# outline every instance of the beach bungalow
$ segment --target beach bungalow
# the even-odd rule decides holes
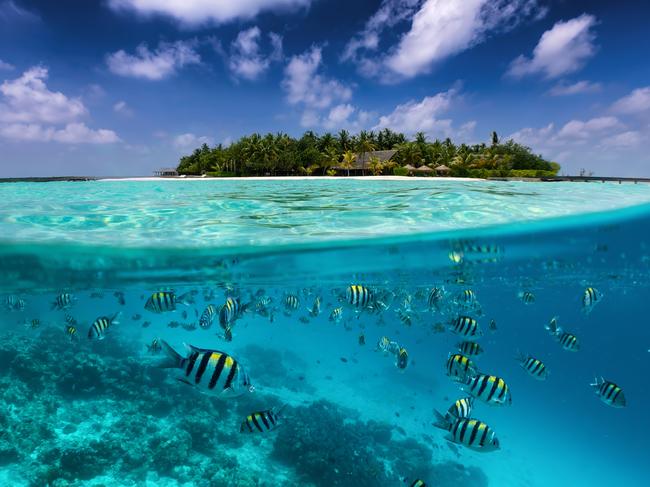
[[[381,164],[390,161],[397,152],[396,150],[381,150],[379,151],[372,151],[361,154],[362,153],[356,154],[356,159],[350,171],[350,175],[358,176],[365,174],[370,174],[370,162],[373,158],[377,158]],[[337,166],[332,169],[334,169],[341,174],[347,175],[347,169]]]
[[[403,166],[403,168],[408,170],[409,175],[412,175],[414,171],[416,168],[413,166],[409,164]]]
[[[451,170],[450,168],[445,165],[440,165],[435,168],[435,170],[437,175],[440,176],[447,176]]]
[[[178,175],[176,168],[163,168],[156,171],[154,171],[154,176],[159,177],[177,177]]]
[[[414,173],[420,176],[431,176],[434,171],[434,170],[429,167],[425,165],[421,165],[423,166],[418,167],[413,170]]]

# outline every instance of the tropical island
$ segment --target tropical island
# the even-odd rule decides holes
[[[204,144],[189,155],[181,157],[180,162],[175,171],[180,175],[203,175],[215,177],[276,176],[398,175],[473,177],[477,178],[500,177],[535,178],[556,176],[561,166],[534,153],[531,149],[512,140],[501,142],[496,132],[492,132],[490,142],[471,145],[463,143],[457,145],[450,139],[428,141],[424,133],[420,132],[410,141],[404,134],[385,129],[380,131],[363,131],[354,135],[345,130],[320,135],[308,130],[298,139],[283,133],[261,135],[257,133],[243,137],[227,146],[220,144],[214,147]]]

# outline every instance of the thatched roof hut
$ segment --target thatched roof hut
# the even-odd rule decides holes
[[[413,166],[409,164],[408,164],[404,166],[402,166],[406,169],[410,171],[414,171],[416,168]]]
[[[440,165],[436,167],[435,170],[438,175],[447,175],[451,170],[450,168],[445,165]]]
[[[431,173],[435,171],[429,167],[425,165],[423,165],[414,169],[414,172],[425,173]]]

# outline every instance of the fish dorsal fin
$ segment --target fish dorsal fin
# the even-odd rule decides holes
[[[207,353],[213,353],[213,352],[225,355],[229,355],[224,352],[222,352],[218,350],[211,349],[207,349],[196,347],[190,344],[184,343],[183,344],[184,346],[188,352]]]

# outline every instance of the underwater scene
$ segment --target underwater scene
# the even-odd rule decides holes
[[[650,331],[647,304],[650,293],[650,186],[641,184],[329,179],[316,180],[118,181],[0,184],[0,486],[409,486],[512,487],[647,485],[650,389]]]

